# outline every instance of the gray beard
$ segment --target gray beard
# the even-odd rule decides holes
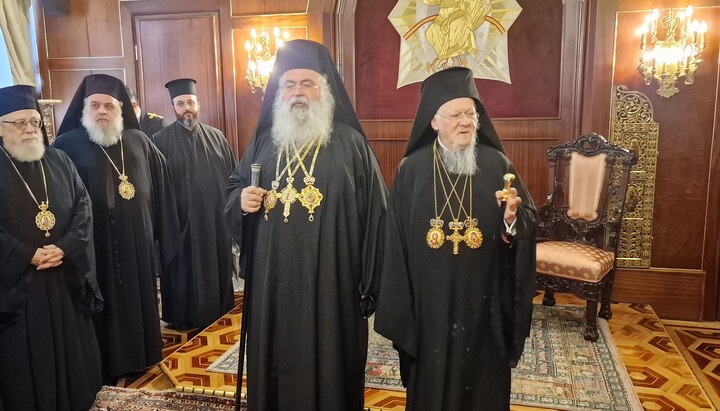
[[[39,160],[44,156],[45,150],[45,146],[40,135],[36,139],[24,141],[17,144],[9,144],[4,140],[5,149],[11,157],[21,162],[33,162]]]
[[[446,149],[441,146],[439,148],[442,160],[448,172],[459,175],[474,175],[478,170],[476,154],[476,140],[474,137],[471,143],[464,149],[456,151],[451,151]]]
[[[329,142],[333,128],[334,97],[323,84],[320,99],[316,101],[310,101],[304,97],[294,97],[287,102],[283,101],[283,89],[278,89],[273,106],[273,123],[271,131],[271,135],[278,152],[284,151],[286,148],[299,147],[311,140],[319,138],[321,145],[325,145]],[[292,107],[295,102],[302,102],[308,105],[303,107]]]
[[[84,126],[88,133],[90,140],[102,146],[107,147],[114,145],[119,141],[123,131],[123,119],[121,115],[118,115],[113,122],[104,127],[100,126],[91,116],[83,111],[82,124]]]

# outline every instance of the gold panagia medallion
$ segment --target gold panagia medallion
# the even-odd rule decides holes
[[[480,230],[477,228],[478,222],[477,218],[468,218],[464,223],[467,228],[464,235],[464,241],[469,248],[473,249],[477,249],[482,245],[483,241],[483,236]]]
[[[465,232],[464,237],[464,241],[470,249],[477,249],[482,245],[483,241],[483,236],[480,230],[476,227],[468,227]]]
[[[314,221],[313,213],[315,208],[319,206],[323,198],[323,194],[317,188],[312,185],[315,179],[311,177],[307,177],[303,180],[307,185],[301,192],[299,196],[301,203],[304,207],[308,209],[309,215],[309,221]]]
[[[278,198],[277,196],[277,192],[275,188],[271,189],[273,190],[268,191],[265,195],[263,199],[263,206],[265,210],[264,220],[268,222],[269,216],[268,218],[268,213],[276,206]]]
[[[429,247],[433,249],[438,249],[444,244],[445,240],[445,234],[441,228],[445,222],[439,218],[437,219],[431,219],[430,221],[431,227],[428,231],[426,235],[426,241]]]
[[[56,222],[56,219],[53,213],[47,210],[48,206],[44,201],[38,206],[40,210],[36,215],[35,220],[36,225],[40,230],[45,231],[45,237],[50,237],[49,230],[53,228]]]
[[[128,177],[121,173],[119,177],[121,181],[119,184],[118,189],[119,193],[123,199],[129,200],[135,197],[135,189],[133,184],[128,181]]]

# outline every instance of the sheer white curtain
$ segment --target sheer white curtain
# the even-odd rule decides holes
[[[31,4],[31,0],[0,0],[0,28],[6,44],[12,74],[15,84],[26,84],[35,85],[31,53],[31,48],[29,26],[29,9]]]

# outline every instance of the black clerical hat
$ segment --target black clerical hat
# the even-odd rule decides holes
[[[414,151],[427,144],[431,144],[436,139],[436,133],[431,126],[431,120],[441,105],[449,101],[458,98],[472,98],[475,102],[479,117],[478,134],[477,139],[478,143],[490,146],[504,153],[504,149],[491,120],[484,106],[481,101],[476,87],[472,70],[462,67],[454,67],[437,72],[426,78],[422,84],[420,101],[405,154],[407,156]]]
[[[122,81],[115,77],[104,74],[93,74],[87,76],[83,79],[71,101],[58,131],[58,136],[81,126],[82,111],[87,97],[94,94],[101,94],[110,95],[122,103],[121,112],[122,110],[123,124],[125,129],[134,128],[140,130],[138,121],[136,117],[128,94]]]
[[[0,116],[24,109],[34,109],[38,111],[35,88],[29,85],[15,85],[10,87],[0,88]]]
[[[361,126],[340,76],[327,48],[322,44],[307,40],[298,40],[287,41],[278,49],[275,62],[267,84],[258,124],[253,135],[253,140],[257,145],[257,138],[261,136],[272,127],[273,120],[272,116],[273,106],[279,87],[280,78],[288,70],[301,68],[315,71],[325,76],[335,100],[335,109],[333,115],[334,122],[342,123],[355,129],[364,136],[365,134]]]
[[[197,96],[196,85],[196,80],[188,78],[182,78],[173,80],[165,84],[165,86],[169,91],[171,100],[180,95],[192,95]]]

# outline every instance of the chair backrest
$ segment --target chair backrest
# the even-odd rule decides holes
[[[607,251],[616,252],[624,203],[630,175],[630,169],[635,160],[634,154],[626,149],[608,143],[606,139],[598,134],[593,133],[580,136],[574,140],[549,149],[547,153],[549,164],[549,188],[546,202],[539,210],[540,221],[538,227],[538,236],[544,239],[579,242],[601,248]]]

